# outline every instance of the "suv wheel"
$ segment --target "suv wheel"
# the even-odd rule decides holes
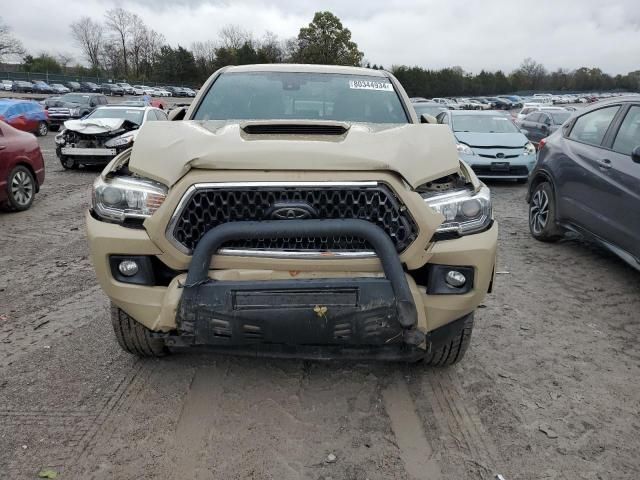
[[[550,183],[546,182],[542,182],[537,185],[532,193],[529,208],[529,228],[532,236],[539,241],[552,242],[559,240],[562,236],[561,231],[556,224],[555,205],[555,197]]]
[[[424,359],[424,364],[428,366],[437,366],[439,367],[452,365],[459,362],[464,356],[469,346],[474,323],[474,313],[470,313],[465,317],[463,327],[460,333],[454,337],[439,343],[432,342],[428,352]]]
[[[7,180],[8,190],[8,205],[11,210],[20,211],[27,210],[33,202],[36,189],[36,184],[33,176],[30,170],[24,166],[20,165],[11,170]]]
[[[117,341],[121,348],[128,353],[141,357],[161,357],[167,355],[169,352],[163,340],[151,337],[151,331],[135,320],[123,311],[113,304],[111,304],[111,319]]]
[[[49,130],[46,122],[42,121],[43,122],[40,122],[36,131],[36,135],[39,136],[46,136]]]

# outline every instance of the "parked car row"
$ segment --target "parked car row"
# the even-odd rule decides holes
[[[109,82],[98,84],[91,82],[79,82],[71,81],[64,83],[49,83],[39,80],[35,81],[11,80],[5,79],[1,81],[0,90],[11,91],[21,93],[31,93],[62,94],[71,92],[102,93],[106,95],[116,96],[133,95],[147,95],[161,97],[195,97],[197,91],[187,87],[167,86],[153,87],[142,85],[131,85],[125,82]]]

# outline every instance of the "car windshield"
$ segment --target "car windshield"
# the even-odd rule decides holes
[[[408,119],[393,85],[385,78],[375,76],[317,73],[277,72],[229,72],[221,75],[210,88],[193,117],[197,120],[281,119],[311,119],[371,123],[407,123]]]
[[[455,132],[497,133],[515,133],[519,131],[510,119],[502,115],[452,115],[452,127]]]
[[[75,94],[69,94],[62,96],[61,99],[67,102],[83,104],[88,104],[90,100],[90,99],[89,95]]]
[[[141,110],[122,108],[98,108],[86,117],[93,119],[125,119],[133,123],[140,125],[142,122],[144,112]]]
[[[567,120],[568,120],[571,115],[571,112],[566,111],[568,112],[546,112],[553,118],[554,124],[560,125],[562,124]]]

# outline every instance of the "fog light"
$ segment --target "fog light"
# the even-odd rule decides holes
[[[118,269],[122,275],[129,277],[133,276],[137,274],[139,270],[138,264],[132,260],[123,260],[118,264]]]
[[[452,271],[447,272],[445,279],[446,283],[453,287],[459,288],[464,286],[466,282],[466,278],[461,272],[454,270],[450,270]]]

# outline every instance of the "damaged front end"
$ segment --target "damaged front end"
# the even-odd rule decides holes
[[[108,119],[88,120],[72,120],[65,122],[63,131],[56,136],[56,153],[64,168],[74,168],[80,165],[104,165],[108,163],[117,155],[132,146],[138,133],[139,125],[126,119]]]

